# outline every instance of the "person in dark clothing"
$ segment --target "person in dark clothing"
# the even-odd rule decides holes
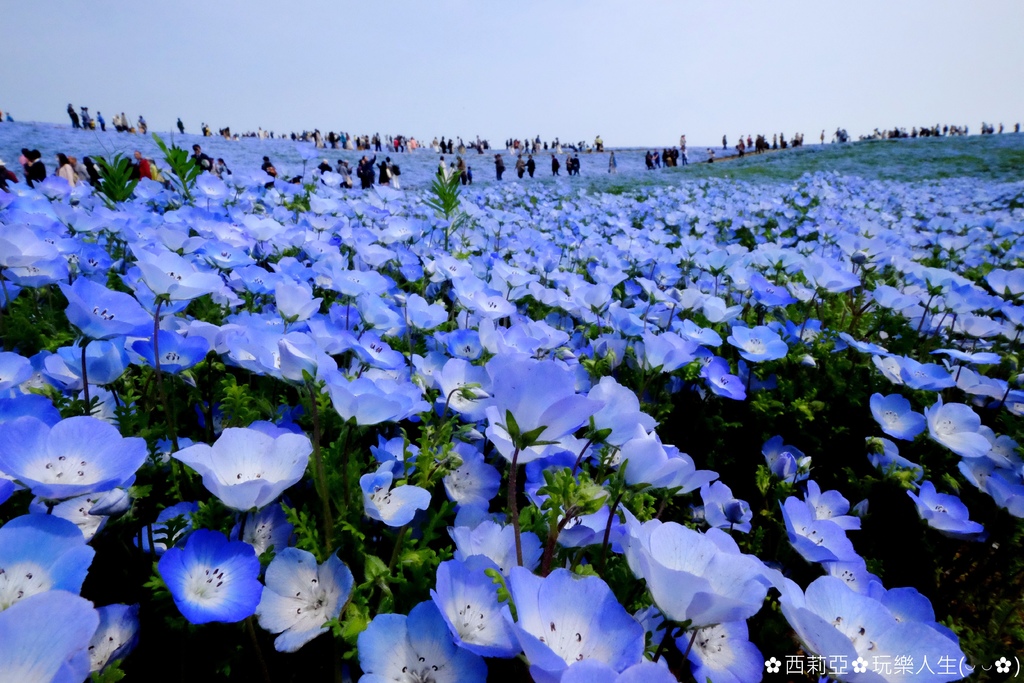
[[[72,123],[73,129],[81,129],[80,121],[79,117],[72,104],[68,103],[67,112],[70,118]]]
[[[89,179],[90,184],[94,187],[98,187],[101,179],[99,171],[94,161],[87,155],[83,160]]]
[[[502,181],[502,175],[505,170],[505,165],[501,154],[496,154],[495,159],[496,177],[498,181]]]
[[[213,164],[212,158],[202,152],[200,145],[194,143],[192,159],[203,171],[208,171],[212,170]]]
[[[0,161],[0,191],[9,191],[9,183],[17,183],[18,181],[17,176],[12,172],[6,168],[5,163],[1,158]]]
[[[453,140],[449,139],[447,147],[447,152],[448,154],[452,154],[454,149],[454,144]]]
[[[517,158],[515,166],[517,176],[521,179],[524,177],[526,166],[523,160],[521,154]]]
[[[378,183],[381,185],[389,185],[391,177],[390,172],[390,157],[386,157],[386,160],[377,165],[379,169],[379,176]]]
[[[326,158],[323,158],[321,162],[316,169],[322,173],[331,172],[334,170],[328,162]]]
[[[41,153],[37,150],[30,150],[25,156],[27,160],[25,171],[26,181],[29,187],[34,187],[34,183],[43,181],[46,177],[46,169],[44,164],[41,159]]]
[[[552,175],[555,176],[559,175],[560,163],[555,155],[556,154],[551,154],[551,165]]]
[[[580,172],[580,162],[578,154],[574,154],[572,161],[572,168],[571,175],[579,176]]]
[[[180,117],[178,117],[177,122],[177,126],[181,134],[184,134],[185,130],[184,124],[183,123]]]
[[[371,161],[364,154],[357,167],[357,174],[361,183],[361,188],[365,190],[372,188],[374,179],[374,169],[376,158],[376,154]]]
[[[527,171],[530,177],[533,179],[536,168],[536,163],[531,155],[529,155],[526,166],[527,167]]]

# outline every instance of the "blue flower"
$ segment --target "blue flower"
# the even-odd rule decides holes
[[[543,456],[544,442],[553,442],[573,432],[585,423],[589,417],[602,408],[604,403],[576,394],[573,373],[554,361],[534,361],[522,356],[508,354],[494,357],[486,366],[491,379],[492,404],[485,410],[489,425],[486,431],[487,436],[504,458],[511,461],[515,451],[519,449],[518,463],[523,464]]]
[[[640,525],[632,519],[627,540],[626,555],[630,568],[638,578],[645,579],[654,602],[666,617],[677,622],[690,621],[692,627],[698,628],[724,622],[744,620],[758,612],[773,581],[773,574],[754,556],[741,553],[737,545],[727,533],[713,528],[702,534],[673,522],[663,523],[653,520]]]
[[[944,404],[940,396],[933,406],[924,408],[930,437],[961,457],[968,458],[984,457],[991,449],[991,444],[979,431],[981,424],[980,418],[969,405],[958,403]]]
[[[267,569],[262,596],[256,611],[261,627],[273,633],[281,633],[275,640],[275,649],[282,652],[295,652],[308,642],[328,630],[326,625],[329,620],[337,618],[350,597],[353,585],[353,576],[347,566],[333,553],[324,564],[317,565],[315,557],[309,552],[294,548],[286,548],[277,554]]]
[[[965,504],[955,495],[938,493],[931,481],[926,481],[921,484],[918,495],[911,491],[906,491],[916,505],[918,513],[929,525],[947,536],[967,540],[980,541],[985,539],[984,526],[969,520],[969,512]]]
[[[705,484],[700,490],[701,498],[704,504],[703,511],[705,521],[710,527],[734,529],[743,533],[749,533],[751,529],[752,512],[747,502],[734,497],[729,487],[719,481],[709,485]]]
[[[261,597],[262,587],[259,581],[260,563],[251,546],[241,541],[230,541],[220,532],[199,529],[190,535],[183,548],[174,547],[166,551],[158,564],[158,570],[180,612],[192,624],[202,624],[212,622],[237,622],[254,614]]]
[[[172,457],[188,465],[202,475],[204,486],[230,508],[241,511],[261,508],[277,499],[283,491],[301,480],[305,472],[312,446],[308,438],[303,435],[284,433],[275,438],[253,429],[243,428],[227,428],[213,445],[197,444],[174,453]]]
[[[760,326],[752,328],[734,326],[726,341],[739,350],[741,356],[749,362],[760,362],[774,360],[785,357],[788,352],[788,346],[776,333],[766,326]]]
[[[192,367],[205,358],[210,346],[205,338],[198,336],[185,337],[179,334],[161,329],[156,337],[159,345],[161,371],[171,374],[175,374]],[[142,357],[150,367],[155,367],[154,347],[152,338],[137,340],[132,343],[131,349]]]
[[[808,477],[811,459],[809,456],[804,456],[803,452],[792,446],[784,444],[781,436],[777,435],[765,442],[762,451],[771,472],[782,481],[787,481],[794,483],[804,480]]]
[[[64,419],[52,427],[33,417],[21,417],[6,423],[0,431],[0,471],[6,472],[41,498],[58,500],[95,492],[104,492],[124,485],[146,461],[147,449],[144,439],[135,437],[123,438],[115,427],[94,417],[81,416]]]
[[[621,605],[605,582],[597,576],[580,577],[565,569],[556,569],[543,579],[523,567],[513,567],[510,574],[509,587],[517,612],[515,632],[530,664],[530,673],[538,683],[556,682],[570,665],[585,660],[596,660],[619,672],[640,662],[643,656],[645,638],[644,629]]]
[[[382,683],[386,681],[432,681],[436,683],[483,683],[487,678],[487,666],[481,657],[455,645],[443,618],[433,602],[427,601],[416,605],[408,615],[396,614],[378,614],[358,637],[359,662],[364,674],[360,681],[367,683]]]
[[[808,562],[829,562],[853,560],[859,557],[841,526],[832,520],[817,518],[812,507],[795,497],[789,497],[782,505],[782,513],[789,540],[794,549]]]
[[[435,589],[431,590],[431,597],[441,613],[456,643],[461,647],[482,656],[507,658],[517,655],[521,650],[513,629],[503,617],[503,605],[498,599],[496,586],[490,577],[485,573],[486,569],[499,569],[495,563],[483,556],[472,556],[464,562],[453,560],[441,563],[438,568]]]
[[[899,394],[892,394],[884,397],[878,393],[874,393],[870,399],[870,408],[873,416],[885,433],[898,439],[912,440],[925,429],[925,419],[923,415],[912,411],[910,401]]]
[[[734,400],[745,400],[746,392],[743,382],[738,376],[731,374],[728,362],[719,357],[714,357],[701,369],[701,375],[706,381],[708,388],[716,395],[725,397]]]
[[[0,586],[0,612],[21,600],[49,590],[65,590],[76,594],[80,591],[95,553],[86,543],[81,533],[73,523],[51,515],[29,514],[12,519],[0,528]]]
[[[99,617],[89,601],[63,590],[51,590],[26,599],[0,613],[0,673],[5,681],[32,683],[49,681],[76,682],[85,680],[90,674],[90,660],[87,648],[99,622]]]
[[[239,535],[241,521],[232,528],[229,538],[239,538],[253,547],[258,557],[272,548],[279,551],[287,547],[294,528],[292,524],[288,523],[281,505],[268,505],[255,513],[244,516],[244,528]]]
[[[443,480],[445,490],[450,500],[461,505],[481,505],[486,507],[491,499],[497,494],[500,487],[501,476],[497,469],[484,461],[483,454],[471,446],[459,443],[454,448],[455,454],[462,458],[462,464],[448,473]]]
[[[797,302],[784,287],[778,286],[770,282],[759,273],[754,272],[751,276],[748,282],[751,288],[753,298],[760,304],[766,307],[786,306],[786,305]]]
[[[859,657],[870,663],[878,661],[894,661],[897,657],[913,653],[914,663],[926,659],[930,662],[946,661],[959,662],[964,658],[955,637],[936,623],[918,608],[908,614],[901,596],[875,596],[858,593],[837,577],[825,576],[817,579],[809,585],[805,593],[791,581],[785,580],[780,601],[783,613],[809,653],[851,663]],[[943,674],[919,671],[908,678],[936,683],[961,679],[959,672]],[[852,676],[847,680],[905,680],[903,676],[888,678],[872,673],[862,677]]]
[[[738,621],[719,624],[698,630],[689,651],[688,659],[692,666],[691,674],[696,681],[712,681],[716,683],[755,683],[761,680],[764,657],[755,645],[749,641],[746,622]],[[675,641],[682,651],[686,651],[691,635],[688,633]]]
[[[69,322],[78,329],[86,337],[92,339],[107,339],[120,336],[139,336],[152,329],[153,319],[142,307],[134,297],[126,293],[113,291],[84,277],[80,277],[71,285],[61,284],[60,287],[68,302],[66,313]]]
[[[561,678],[561,683],[675,683],[677,679],[666,666],[646,660],[627,668],[620,673],[604,663],[594,660],[585,659],[580,662],[572,664],[564,673]]]
[[[364,511],[367,516],[393,527],[399,527],[411,522],[417,511],[426,509],[430,503],[431,493],[419,486],[403,485],[392,488],[394,476],[390,466],[385,463],[378,468],[377,472],[363,475],[360,479],[360,485],[363,491]]]
[[[139,634],[139,605],[114,604],[98,608],[96,611],[99,616],[99,625],[89,644],[90,670],[98,673],[109,664],[127,656],[137,643]]]
[[[29,379],[33,375],[33,370],[30,361],[19,354],[11,352],[0,352],[0,391],[5,393]]]
[[[448,530],[456,545],[455,560],[466,561],[474,555],[483,555],[495,563],[503,574],[507,575],[510,569],[517,564],[515,546],[514,531],[511,525],[504,526],[492,520],[484,520],[472,528],[465,526],[455,526]],[[521,538],[522,546],[523,566],[529,569],[534,569],[539,565],[541,554],[541,542],[534,532],[524,532]]]

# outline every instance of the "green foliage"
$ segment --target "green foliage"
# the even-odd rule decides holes
[[[154,132],[152,137],[162,152],[166,163],[173,175],[170,181],[176,190],[181,193],[188,203],[194,201],[192,190],[202,170],[190,156],[186,150],[174,145],[170,147]]]
[[[468,222],[469,218],[460,208],[461,179],[458,173],[451,173],[444,177],[439,172],[434,179],[430,189],[432,196],[424,200],[425,204],[435,210],[448,222],[444,229],[444,248],[447,252],[450,248],[450,238],[464,225]]]
[[[139,180],[133,179],[134,165],[130,158],[117,153],[109,160],[103,157],[96,157],[96,163],[99,169],[100,179],[98,190],[99,194],[109,208],[113,208],[117,204],[130,199]]]
[[[117,683],[123,679],[127,674],[122,671],[120,667],[122,660],[117,660],[110,663],[101,671],[92,673],[90,679],[91,683]]]

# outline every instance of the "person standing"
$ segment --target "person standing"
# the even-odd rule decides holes
[[[378,165],[379,169],[379,176],[378,185],[389,185],[391,179],[390,168],[390,157],[385,157],[387,158]]]
[[[722,149],[725,150],[727,149],[727,139],[726,135],[723,134],[722,141]]]
[[[505,164],[500,153],[495,155],[495,159],[496,179],[501,182],[503,173],[505,170]]]
[[[105,124],[105,120],[100,111],[97,111],[96,120],[99,125],[102,132],[106,132]]]
[[[73,129],[79,129],[81,128],[79,116],[75,111],[73,106],[70,102],[67,108],[67,112],[70,118],[72,123]]]
[[[519,179],[523,179],[526,167],[525,163],[522,158],[522,154],[518,155],[515,167],[516,173]]]
[[[559,176],[560,163],[553,152],[551,155],[551,168],[553,176]]]
[[[531,153],[528,157],[526,164],[527,171],[530,177],[533,178],[535,173],[536,167],[536,163]]]
[[[140,179],[152,179],[152,172],[150,162],[143,156],[139,150],[134,151],[134,157],[136,160],[136,167],[139,180]]]
[[[37,150],[23,150],[23,155],[26,160],[24,165],[26,182],[29,187],[34,187],[34,182],[42,182],[46,177],[46,169],[41,157],[41,153]]]
[[[184,134],[185,130],[184,124],[183,123],[180,117],[178,117],[177,120],[177,124],[176,124],[179,130],[180,134]]]
[[[609,156],[608,173],[611,174],[617,174],[617,163],[614,151],[611,151]]]
[[[74,168],[70,163],[68,157],[63,153],[59,153],[55,156],[57,157],[58,169],[56,175],[66,180],[72,188],[77,184],[78,180]]]

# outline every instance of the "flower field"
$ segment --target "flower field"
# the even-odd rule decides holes
[[[98,189],[53,178],[0,197],[0,681],[230,680],[501,681],[912,681],[1007,680],[1024,645],[1024,557],[1024,377],[1020,366],[1024,317],[1024,181],[1006,160],[1020,157],[1024,142],[1006,138],[847,146],[681,169],[655,177],[627,166],[619,179],[473,185],[430,178],[437,161],[429,152],[402,162],[407,189],[342,190],[339,176],[299,167],[308,150],[281,143],[305,182],[286,185],[241,162],[225,180],[198,171],[174,147],[161,159],[168,185],[106,177]],[[909,157],[932,159],[905,180],[856,171]],[[974,175],[971,154],[995,172]]]

